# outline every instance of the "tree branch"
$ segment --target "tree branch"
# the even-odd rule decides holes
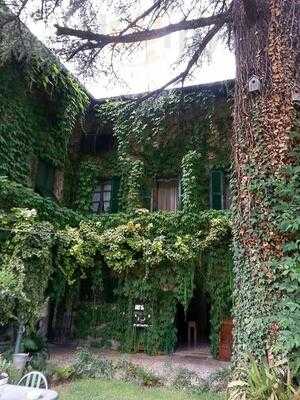
[[[154,4],[137,17],[131,22],[128,25],[120,34],[121,36],[131,28],[135,26],[140,20],[144,19],[150,14],[158,8],[161,4],[161,0],[158,0],[154,2]]]
[[[68,61],[72,60],[79,52],[87,50],[90,50],[98,48],[100,50],[102,50],[102,46],[101,48],[97,43],[86,42],[88,43],[82,43],[84,44],[80,45],[74,49],[71,53],[71,54],[68,55],[67,60]]]
[[[102,48],[110,44],[129,43],[133,43],[152,40],[166,36],[174,32],[195,29],[217,24],[221,22],[224,23],[230,19],[230,12],[226,12],[218,15],[190,20],[184,20],[175,24],[170,24],[161,28],[146,30],[126,34],[110,35],[100,34],[88,31],[64,27],[56,25],[57,31],[57,35],[71,36],[87,40],[98,43],[100,48]]]
[[[170,86],[179,82],[183,84],[185,80],[189,74],[192,68],[197,62],[203,53],[207,46],[214,37],[222,28],[225,24],[225,21],[216,25],[208,32],[200,43],[199,46],[191,58],[186,67],[184,71],[183,71],[168,82],[158,89],[147,94],[141,98],[138,99],[139,102],[145,100],[150,97],[157,95],[164,90]]]
[[[23,0],[19,9],[17,13],[9,13],[2,23],[1,22],[0,29],[3,29],[5,26],[6,25],[19,19],[22,12],[26,6],[29,0]],[[8,9],[7,10],[8,12]]]

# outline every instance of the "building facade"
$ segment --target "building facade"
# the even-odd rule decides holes
[[[214,355],[218,355],[218,344],[222,321],[230,317],[231,304],[230,281],[232,258],[230,251],[230,231],[227,213],[230,203],[230,164],[231,94],[233,82],[194,86],[163,92],[156,98],[143,99],[144,95],[108,99],[96,100],[90,97],[72,76],[51,56],[42,54],[38,63],[35,57],[17,59],[15,50],[1,67],[1,97],[0,190],[2,209],[7,212],[14,207],[36,208],[40,218],[59,226],[68,234],[71,225],[82,238],[87,234],[82,227],[88,222],[98,239],[93,254],[85,259],[87,271],[78,273],[76,279],[60,283],[66,276],[58,274],[64,267],[76,262],[76,246],[63,259],[61,246],[62,233],[58,231],[56,244],[51,248],[53,271],[46,293],[50,293],[48,337],[52,340],[81,339],[103,346],[115,346],[130,352],[142,349],[152,354],[160,351],[171,352],[177,347],[187,345],[192,331],[195,344],[210,342]],[[72,245],[72,239],[63,244],[63,250]],[[122,271],[128,263],[128,271]]]

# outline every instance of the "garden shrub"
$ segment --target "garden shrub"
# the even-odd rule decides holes
[[[230,400],[238,400],[242,398],[249,400],[291,400],[292,398],[297,399],[296,389],[292,386],[292,377],[290,371],[286,369],[285,364],[271,366],[266,363],[258,363],[251,357],[250,366],[243,371],[244,377],[238,380],[231,381],[228,386],[230,390]]]
[[[138,384],[147,387],[161,386],[162,382],[161,378],[155,374],[153,372],[133,363],[127,360],[120,360],[115,366],[116,371],[120,371],[122,378],[126,381]]]
[[[50,365],[46,370],[46,375],[48,376],[52,383],[64,383],[69,381],[75,378],[75,368],[71,365],[60,366]]]
[[[211,390],[218,392],[221,391],[225,391],[230,381],[232,372],[230,367],[228,368],[223,368],[214,372],[211,374],[209,376],[206,380],[207,387]]]
[[[98,355],[95,355],[86,349],[79,349],[76,354],[74,364],[72,365],[74,369],[74,374],[76,377],[93,378],[111,378],[113,374],[113,363],[109,360]]]
[[[14,384],[15,384],[19,381],[22,376],[22,372],[14,368],[14,367],[11,360],[6,359],[3,355],[0,354],[0,372],[3,372],[7,374],[9,378],[9,383]]]
[[[180,368],[173,379],[172,384],[175,388],[180,389],[185,389],[189,390],[199,388],[203,388],[205,384],[205,380],[200,379],[197,374],[193,371],[189,369],[185,368]]]

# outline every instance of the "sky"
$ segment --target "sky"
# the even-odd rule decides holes
[[[160,87],[171,79],[176,73],[170,64],[166,62],[165,57],[163,54],[153,63],[145,63],[141,65],[133,65],[129,63],[124,65],[123,73],[127,86],[122,85],[117,82],[108,86],[104,83],[102,78],[88,80],[84,83],[86,88],[92,93],[94,97],[99,98],[110,96],[116,96],[122,94],[140,93],[145,91],[154,90]],[[197,70],[195,74],[190,80],[186,81],[185,85],[199,84],[231,79],[235,78],[235,65],[234,56],[223,43],[219,43],[214,46],[214,50],[210,54],[210,59],[204,61],[202,66]],[[178,68],[177,73],[182,69]]]
[[[102,75],[96,76],[92,78],[84,78],[77,75],[74,64],[63,62],[66,66],[81,82],[95,98],[99,98],[115,96],[125,94],[139,93],[156,89],[160,87],[171,79],[184,69],[184,65],[177,66],[176,61],[184,49],[185,44],[186,34],[182,32],[177,32],[162,39],[157,39],[145,44],[136,56],[130,59],[124,58],[118,65],[118,75],[121,79],[117,80],[110,77],[106,78]],[[185,82],[185,85],[197,84],[213,82],[234,78],[235,74],[235,63],[233,54],[224,43],[217,41],[212,44],[206,57],[201,66],[195,73],[193,77]],[[34,23],[29,21],[27,24],[30,30],[42,41],[47,45],[47,39],[48,33],[43,24]],[[106,17],[106,26],[111,27],[110,20]]]

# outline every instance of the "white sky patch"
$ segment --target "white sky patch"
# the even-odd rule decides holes
[[[138,93],[156,89],[171,79],[184,69],[185,63],[175,68],[174,64],[179,57],[183,50],[185,45],[185,32],[178,32],[169,36],[146,43],[140,51],[133,57],[124,57],[122,61],[117,65],[117,71],[123,82],[106,77],[102,74],[91,78],[83,79],[79,76],[78,78],[95,98],[99,98],[115,96],[123,94]],[[235,78],[235,66],[234,55],[223,42],[217,42],[210,45],[209,60],[205,59],[200,68],[196,70],[193,76],[184,85],[207,83]],[[43,42],[48,46],[47,37],[53,35],[54,29],[50,27],[45,27],[44,23],[37,23],[30,20],[26,22],[30,30]],[[69,70],[76,75],[75,65],[71,63],[64,63]],[[106,16],[106,24],[111,25]]]

